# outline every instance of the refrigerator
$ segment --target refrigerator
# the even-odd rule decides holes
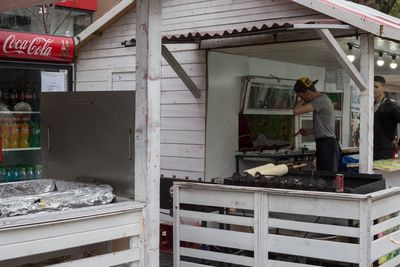
[[[0,33],[0,136],[1,140],[0,169],[0,182],[10,182],[43,178],[43,170],[41,152],[42,147],[40,136],[42,131],[40,127],[41,119],[41,92],[64,92],[73,90],[73,62],[74,46],[73,38],[67,37],[50,36],[18,32],[2,31]]]

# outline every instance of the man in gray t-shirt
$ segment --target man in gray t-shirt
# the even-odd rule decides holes
[[[340,147],[335,135],[334,114],[334,109],[331,101],[327,95],[316,91],[315,87],[316,81],[312,81],[306,77],[302,77],[295,82],[294,90],[301,100],[297,102],[293,110],[293,115],[300,115],[306,113],[313,112],[313,129],[300,129],[300,134],[307,135],[314,133],[316,144],[316,150],[317,170],[328,170],[337,172],[338,170],[340,158]]]

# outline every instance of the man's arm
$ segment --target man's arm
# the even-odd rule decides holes
[[[392,109],[390,111],[390,115],[392,118],[393,119],[399,123],[400,123],[400,107],[396,104],[398,103],[394,103]]]
[[[296,115],[300,115],[306,113],[313,112],[315,110],[313,105],[309,103],[307,103],[302,100],[301,100],[299,101],[298,101],[293,109],[293,114]]]

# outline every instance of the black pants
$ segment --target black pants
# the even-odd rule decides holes
[[[316,141],[316,156],[317,170],[326,170],[336,172],[338,171],[340,160],[340,147],[338,141],[334,138],[317,138]]]

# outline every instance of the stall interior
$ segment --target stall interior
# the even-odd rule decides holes
[[[334,105],[335,115],[335,131],[342,148],[351,149],[356,152],[359,145],[360,91],[322,40],[313,40],[272,44],[217,48],[208,53],[209,88],[207,109],[206,158],[206,179],[217,177],[229,177],[236,171],[241,170],[267,162],[277,163],[274,158],[276,154],[286,153],[288,155],[304,149],[311,151],[315,150],[314,137],[298,134],[300,128],[312,128],[312,113],[294,117],[292,111],[296,99],[292,87],[299,77],[306,76],[313,80],[317,80],[316,89],[328,95]],[[375,75],[382,75],[387,79],[386,87],[391,98],[398,100],[400,91],[398,89],[399,82],[396,62],[398,50],[398,44],[392,41],[379,38],[374,38],[375,60],[382,59],[386,64],[375,66]],[[360,69],[360,40],[356,37],[345,37],[336,39],[345,53],[352,57],[352,61],[356,68]],[[224,105],[211,99],[220,97],[224,99]],[[239,159],[241,164],[234,163]]]

